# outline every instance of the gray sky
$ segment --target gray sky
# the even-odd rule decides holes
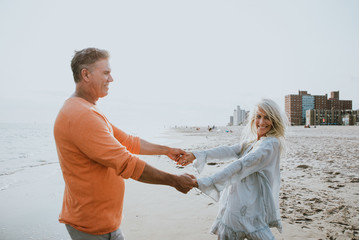
[[[310,94],[321,95],[339,90],[341,99],[353,101],[353,109],[359,109],[359,1],[304,0],[298,1],[237,1],[190,0],[172,1],[166,0],[94,1],[0,0],[0,112],[0,122],[53,122],[64,100],[73,93],[74,87],[70,65],[74,51],[87,47],[107,48],[111,55],[110,61],[115,81],[111,84],[109,96],[99,101],[99,106],[113,122],[125,128],[136,124],[151,125],[226,125],[237,104],[249,111],[261,97],[273,98],[284,110],[284,95],[297,94],[298,90],[307,90]]]

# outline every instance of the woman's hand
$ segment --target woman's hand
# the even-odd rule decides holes
[[[195,159],[195,157],[192,152],[187,152],[181,156],[178,161],[177,164],[184,166],[186,166],[192,163]]]

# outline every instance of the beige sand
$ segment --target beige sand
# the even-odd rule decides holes
[[[359,239],[359,151],[359,127],[329,126],[320,126],[315,128],[291,127],[287,138],[288,148],[287,159],[282,161],[282,182],[280,202],[284,228],[282,235],[274,228],[273,232],[278,239]],[[129,239],[194,239],[217,239],[208,232],[217,212],[217,203],[193,190],[186,195],[182,195],[169,188],[160,186],[147,186],[134,182],[127,183],[125,214],[123,229]],[[182,147],[188,150],[197,149],[205,149],[221,145],[230,145],[238,142],[241,127],[222,127],[210,132],[205,128],[179,128],[169,134],[172,137],[183,141],[174,145]],[[195,172],[191,166],[182,169],[174,169],[171,161],[163,157],[149,157],[148,162],[157,167],[174,172]],[[204,175],[211,174],[227,164],[207,165]]]

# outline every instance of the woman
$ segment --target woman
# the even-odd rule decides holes
[[[255,109],[251,115],[248,123],[242,133],[240,144],[232,146],[224,146],[211,149],[204,151],[194,151],[185,155],[180,159],[179,163],[183,165],[187,165],[197,159],[194,165],[200,173],[208,161],[213,160],[236,160],[222,170],[209,177],[201,178],[197,179],[198,187],[201,191],[217,201],[220,199],[220,206],[218,215],[212,227],[211,232],[218,235],[218,240],[261,239],[275,239],[269,227],[275,227],[281,232],[282,227],[281,223],[279,207],[280,173],[280,158],[284,150],[284,140],[287,123],[285,115],[281,112],[278,106],[274,101],[265,98],[256,105]]]

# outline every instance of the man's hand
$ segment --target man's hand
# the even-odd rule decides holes
[[[177,177],[177,181],[175,182],[173,187],[174,187],[179,191],[185,194],[189,191],[194,187],[198,187],[198,185],[196,177],[192,175],[185,173],[186,174],[178,175]]]
[[[177,162],[180,158],[182,156],[187,153],[184,150],[176,148],[169,148],[167,153],[166,155],[171,159]]]
[[[146,163],[145,167],[142,174],[138,180],[139,181],[144,183],[155,184],[167,185],[175,188],[179,191],[183,193],[187,193],[189,191],[194,187],[198,187],[198,184],[195,176],[188,174],[177,175],[165,172],[155,168]]]
[[[181,155],[181,157],[177,160],[179,161],[177,161],[179,165],[186,166],[192,163],[195,159],[195,157],[192,152],[184,152],[186,153]]]

